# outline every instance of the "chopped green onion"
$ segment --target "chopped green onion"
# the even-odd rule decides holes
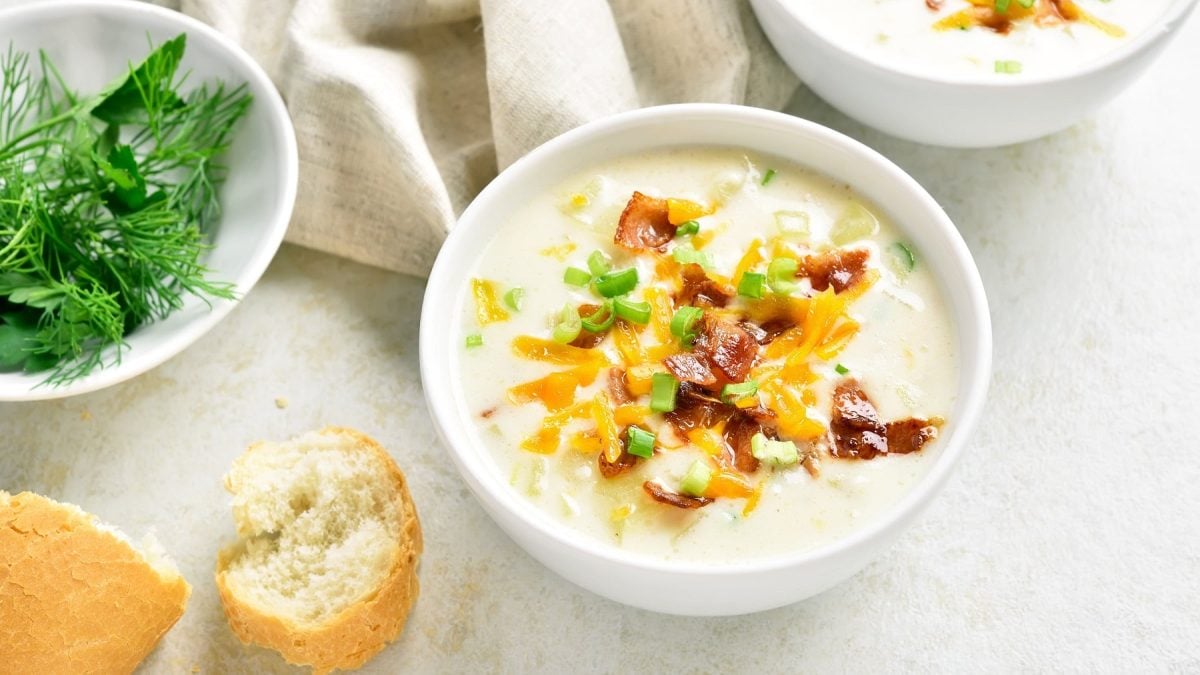
[[[994,71],[997,73],[1010,74],[1018,74],[1022,72],[1023,68],[1021,61],[1011,60],[996,60],[994,66]]]
[[[522,306],[525,293],[524,289],[520,287],[514,287],[507,291],[503,297],[503,301],[508,307],[514,311],[520,311]]]
[[[597,276],[603,275],[611,270],[611,261],[602,251],[596,250],[591,253],[587,259],[587,266],[592,275]]]
[[[680,489],[683,493],[698,497],[703,496],[708,487],[712,477],[712,470],[707,463],[701,460],[696,460],[689,468],[682,480],[680,484]]]
[[[565,270],[563,278],[564,282],[570,285],[581,287],[586,286],[591,280],[591,276],[587,271],[573,267],[569,267]]]
[[[633,290],[638,282],[638,274],[637,269],[632,267],[620,271],[610,272],[597,276],[595,282],[597,292],[602,296],[610,298],[626,294]]]
[[[773,180],[776,175],[776,170],[768,168],[761,181],[761,186],[766,186]]]
[[[898,274],[903,275],[913,271],[916,263],[916,258],[912,249],[903,242],[897,242],[889,247],[890,260],[893,268]]]
[[[672,256],[675,261],[681,264],[698,264],[702,267],[706,268],[712,268],[715,264],[711,253],[698,251],[690,244],[682,244],[675,247],[672,252]]]
[[[803,211],[776,211],[774,215],[777,228],[782,236],[791,239],[807,239],[810,235],[810,217],[808,213]]]
[[[780,466],[792,465],[799,461],[799,454],[795,443],[791,441],[781,441],[769,439],[761,432],[755,434],[751,439],[751,446],[752,456],[762,462],[770,462]]]
[[[650,410],[657,412],[672,412],[676,406],[676,397],[680,382],[671,373],[653,373],[651,381],[651,395]]]
[[[651,305],[647,302],[638,302],[629,300],[625,298],[616,298],[613,302],[614,311],[618,317],[637,324],[644,325],[648,323],[651,317]]]
[[[995,0],[994,4],[995,6],[995,10],[999,13],[1006,13],[1008,9],[1010,4],[1010,0]]]
[[[727,384],[723,387],[720,395],[721,399],[728,403],[732,403],[736,401],[756,394],[758,390],[758,383],[754,380],[748,380],[741,383],[735,383]]]
[[[484,343],[482,334],[468,334],[465,339],[466,348],[474,348],[482,346]]]
[[[744,272],[738,286],[738,295],[750,298],[758,299],[763,297],[763,290],[766,280],[766,275],[754,272]]]
[[[1018,0],[1018,2],[1022,7],[1027,8],[1031,8],[1034,4],[1036,0]],[[1110,0],[1100,0],[1103,2],[1107,2]]]
[[[596,333],[606,330],[612,326],[617,316],[614,310],[612,301],[606,299],[602,306],[594,313],[586,317],[581,317],[581,324],[583,328],[591,332]]]
[[[679,225],[676,230],[676,237],[679,237],[697,234],[700,228],[698,221],[690,220]]]
[[[767,283],[771,290],[777,294],[784,295],[791,293],[797,287],[796,276],[798,269],[798,263],[795,259],[781,257],[772,260],[768,266],[767,277]]]
[[[627,451],[629,454],[644,458],[651,458],[653,455],[654,445],[656,438],[655,434],[646,431],[636,426],[629,426],[627,433],[628,446]]]
[[[563,308],[558,315],[558,319],[552,331],[552,339],[559,344],[567,344],[575,340],[579,335],[582,329],[582,321],[576,308],[568,303]]]
[[[697,307],[685,306],[676,311],[671,321],[670,328],[672,334],[677,337],[685,344],[690,343],[695,336],[693,328],[696,323],[703,315],[703,310]]]
[[[850,372],[848,368],[839,362],[835,367],[836,372],[841,375],[845,375]]]
[[[858,240],[865,239],[877,233],[879,229],[879,222],[875,215],[862,204],[858,202],[850,202],[832,226],[830,233],[830,239],[835,245],[842,246]]]

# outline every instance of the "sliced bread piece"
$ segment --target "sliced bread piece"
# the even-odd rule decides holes
[[[418,593],[417,564],[422,548],[421,528],[404,477],[388,453],[371,438],[350,429],[331,427],[281,443],[257,442],[236,460],[226,478],[226,487],[233,495],[233,515],[240,541],[220,554],[215,579],[231,628],[242,641],[272,648],[293,664],[311,666],[316,672],[359,667],[399,635]]]
[[[41,673],[131,673],[184,613],[191,588],[150,534],[138,548],[126,537],[76,506],[27,492],[13,495],[0,491],[0,672]]]

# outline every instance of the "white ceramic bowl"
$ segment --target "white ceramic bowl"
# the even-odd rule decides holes
[[[234,43],[203,24],[178,13],[140,2],[72,0],[26,4],[0,12],[0,50],[7,50],[10,40],[15,48],[30,51],[44,49],[74,89],[94,92],[148,53],[148,36],[156,45],[180,33],[187,33],[187,49],[180,70],[191,70],[191,83],[218,77],[231,84],[246,83],[255,101],[239,124],[229,152],[223,157],[229,173],[220,193],[222,216],[211,228],[213,246],[205,261],[212,270],[211,279],[234,283],[239,298],[249,291],[268,265],[283,239],[294,203],[298,172],[297,149],[292,125],[281,98],[262,69]],[[188,298],[184,307],[161,321],[140,327],[129,336],[121,361],[61,387],[39,386],[46,374],[0,373],[0,401],[58,398],[97,390],[136,376],[166,361],[202,336],[236,305],[236,301],[213,301],[211,308],[200,299]]]
[[[922,143],[956,147],[991,147],[1026,141],[1062,130],[1078,122],[1125,89],[1156,59],[1196,4],[1196,0],[1176,0],[1152,28],[1135,37],[1118,50],[1073,71],[1055,75],[980,78],[938,77],[904,71],[878,62],[828,39],[808,24],[792,0],[750,0],[766,35],[786,62],[807,86],[843,113],[894,136]],[[919,2],[913,1],[915,10],[924,11]]]
[[[454,462],[483,507],[507,533],[531,555],[572,582],[611,599],[650,610],[689,615],[723,615],[747,613],[789,604],[819,593],[854,574],[898,536],[942,486],[964,450],[984,404],[991,368],[991,328],[983,287],[968,249],[945,213],[913,179],[875,151],[830,129],[782,114],[740,106],[689,104],[645,109],[594,122],[551,140],[508,168],[481,193],[460,218],[436,260],[425,294],[420,331],[420,362],[425,394],[436,426]],[[614,157],[683,145],[731,146],[781,156],[847,183],[885,211],[920,251],[942,286],[958,328],[961,368],[957,401],[936,462],[926,477],[887,516],[828,546],[800,553],[733,564],[710,565],[667,561],[625,551],[581,534],[542,512],[511,488],[482,442],[464,399],[459,344],[446,336],[458,334],[465,285],[483,247],[520,206],[551,189],[563,177]]]

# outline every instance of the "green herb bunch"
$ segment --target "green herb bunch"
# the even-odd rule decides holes
[[[205,228],[219,215],[217,190],[226,172],[218,160],[229,144],[232,130],[253,102],[244,85],[230,88],[217,81],[182,92],[188,75],[177,73],[186,47],[186,35],[180,35],[157,48],[97,94],[84,97],[71,90],[43,51],[34,58],[11,47],[0,55],[0,371],[47,372],[46,383],[64,384],[120,359],[125,337],[138,326],[157,320],[180,308],[188,294],[205,299],[233,297],[233,285],[209,280],[209,271],[200,260],[208,248]]]

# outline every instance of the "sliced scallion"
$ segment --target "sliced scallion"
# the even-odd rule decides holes
[[[798,263],[795,259],[781,257],[772,260],[768,266],[767,275],[767,283],[771,290],[777,294],[784,295],[791,293],[797,287],[796,276],[798,269]]]
[[[996,12],[1003,14],[1007,12],[1010,4],[1010,0],[995,0],[994,4]]]
[[[651,380],[651,395],[650,410],[657,412],[672,412],[676,406],[676,397],[680,383],[671,373],[653,373]]]
[[[465,344],[468,349],[482,346],[484,344],[482,334],[468,334],[465,339]]]
[[[596,250],[591,253],[587,259],[587,266],[592,275],[597,277],[611,271],[611,261],[602,251]]]
[[[900,275],[904,275],[914,270],[916,263],[915,253],[909,246],[902,242],[896,242],[890,246],[888,250],[893,269]]]
[[[603,304],[597,311],[586,317],[581,317],[581,322],[582,328],[591,332],[596,333],[606,330],[612,326],[617,316],[613,308],[613,303],[606,299]]]
[[[744,272],[738,286],[738,295],[754,299],[759,299],[763,297],[763,291],[766,281],[766,275],[754,272]]]
[[[592,277],[587,271],[573,267],[569,267],[565,270],[563,278],[564,282],[570,285],[580,287],[586,286],[590,282]]]
[[[696,460],[689,468],[682,480],[680,484],[680,491],[686,494],[699,497],[703,496],[708,487],[712,477],[712,470],[707,463],[701,460]]]
[[[760,461],[772,463],[782,467],[797,463],[799,459],[799,454],[796,444],[791,441],[782,441],[769,439],[761,432],[751,437],[751,450],[752,456]]]
[[[672,334],[686,344],[690,343],[695,336],[693,329],[695,325],[703,315],[703,310],[697,307],[685,306],[676,311],[671,321],[670,328]]]
[[[710,253],[696,250],[691,244],[682,244],[673,248],[672,256],[675,261],[681,264],[698,264],[705,269],[714,267],[714,260]]]
[[[836,372],[841,375],[845,375],[850,372],[849,368],[838,362],[835,367]]]
[[[648,302],[642,301],[643,302],[632,301],[625,298],[616,298],[613,302],[614,313],[618,317],[637,324],[644,325],[648,323],[651,317],[651,306]]]
[[[611,271],[596,277],[595,284],[597,292],[604,297],[610,298],[626,294],[633,290],[638,282],[638,273],[636,268],[629,268],[619,271]]]
[[[694,235],[699,232],[700,226],[697,220],[689,220],[679,225],[676,230],[676,237],[680,237],[690,235]]]
[[[525,293],[524,289],[520,287],[515,287],[508,290],[503,297],[504,304],[514,311],[520,311],[523,304],[523,300]]]
[[[741,383],[733,383],[727,384],[722,388],[721,395],[721,399],[728,403],[732,403],[757,393],[758,389],[758,383],[754,380],[748,380]]]
[[[629,426],[627,433],[628,446],[627,451],[629,454],[644,458],[649,458],[653,456],[656,435],[635,426]]]
[[[1023,68],[1022,63],[1016,60],[996,60],[994,66],[994,71],[997,73],[1008,74],[1018,74],[1022,72]]]
[[[552,339],[559,344],[568,344],[575,340],[579,335],[582,329],[582,321],[577,309],[568,302],[563,308],[557,316],[557,320],[552,330]]]
[[[761,186],[767,186],[775,177],[777,173],[774,169],[768,168],[763,177],[761,181]]]

